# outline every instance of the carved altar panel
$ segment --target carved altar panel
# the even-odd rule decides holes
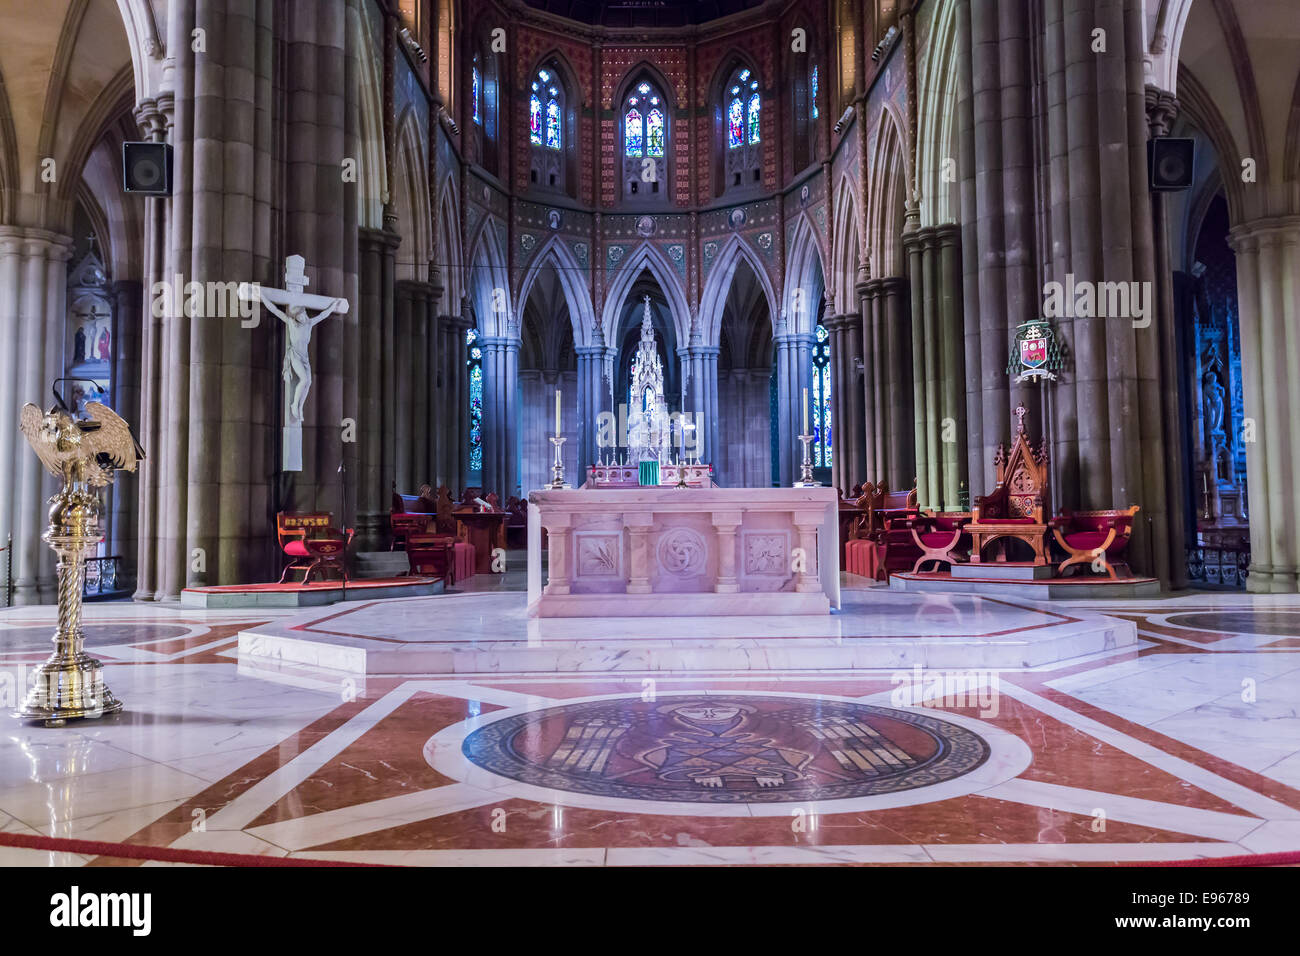
[[[576,547],[575,567],[576,577],[586,579],[615,579],[621,582],[623,578],[623,544],[622,535],[617,532],[595,531],[597,532],[576,532],[574,536]]]

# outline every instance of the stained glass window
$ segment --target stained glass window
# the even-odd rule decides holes
[[[753,78],[749,69],[742,69],[733,76],[733,82],[725,91],[729,98],[727,105],[727,148],[734,149],[760,143],[760,119],[761,99],[758,89],[758,80]]]
[[[664,116],[662,111],[656,108],[649,112],[646,123],[647,137],[647,155],[651,157],[664,157]]]
[[[472,328],[465,333],[468,352],[467,364],[469,372],[469,471],[474,474],[482,471],[483,376],[481,348],[475,345],[478,333]]]
[[[556,99],[552,97],[547,103],[546,128],[546,144],[548,148],[555,150],[561,149],[561,128],[560,109]]]
[[[537,94],[533,93],[530,99],[530,136],[531,142],[535,145],[541,145],[542,141],[541,128],[541,102]]]
[[[832,462],[832,391],[829,332],[820,324],[816,327],[815,342],[812,353],[813,367],[812,375],[811,418],[813,440],[812,445],[814,467],[830,467]]]
[[[644,131],[641,113],[634,107],[628,110],[625,116],[625,152],[626,156],[638,157],[642,156],[644,145]]]
[[[729,148],[736,148],[744,145],[744,107],[738,95],[731,100],[728,112],[728,142]]]
[[[819,77],[817,65],[813,65],[811,73],[810,84],[811,118],[817,119],[819,115],[818,104],[818,95]]]
[[[472,89],[471,93],[472,109],[472,119],[477,125],[482,123],[480,108],[481,92],[482,81],[479,69],[476,65],[472,70]]]

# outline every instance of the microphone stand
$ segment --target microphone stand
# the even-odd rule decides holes
[[[341,477],[341,486],[340,515],[342,519],[343,529],[346,534],[347,526],[346,514],[347,506],[346,477],[346,461],[344,457],[340,462],[337,472]],[[351,544],[351,536],[349,536],[348,545],[345,545],[345,554],[343,564],[342,599],[345,603],[347,599],[348,567],[348,559],[347,546]]]

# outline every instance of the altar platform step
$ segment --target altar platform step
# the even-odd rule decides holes
[[[954,564],[951,572],[896,573],[890,576],[890,588],[899,591],[940,594],[977,594],[992,597],[1017,598],[1038,601],[1151,598],[1160,595],[1160,583],[1158,579],[1147,577],[1133,577],[1114,580],[1104,577],[1076,576],[1057,578],[1049,576],[1056,570],[1052,567],[1008,563]]]
[[[412,576],[350,580],[346,585],[337,580],[320,581],[305,585],[296,583],[272,583],[186,588],[181,595],[181,606],[185,608],[226,609],[261,608],[295,608],[318,607],[345,601],[370,601],[388,598],[428,596],[442,593],[444,585],[439,579]]]
[[[353,567],[352,574],[355,579],[373,579],[396,578],[407,574],[410,569],[409,561],[406,551],[355,552],[352,557]]]
[[[1092,655],[1131,652],[1138,643],[1134,623],[1095,612],[971,594],[928,595],[879,588],[842,593],[843,610],[825,615],[674,617],[540,618],[527,615],[527,595],[518,592],[468,593],[391,601],[369,601],[344,608],[306,611],[247,629],[239,633],[239,672],[275,679],[280,672],[362,675],[654,672],[760,672],[774,670],[811,671],[902,668],[1013,669],[1050,666]],[[611,597],[610,613],[618,614],[619,598]]]

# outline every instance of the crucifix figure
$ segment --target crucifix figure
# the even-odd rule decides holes
[[[1024,418],[1028,411],[1026,407],[1022,404],[1019,404],[1015,410],[1018,422],[1017,426],[1020,433],[1024,433]]]
[[[285,286],[283,290],[243,284],[239,287],[239,297],[248,300],[256,299],[286,324],[286,345],[282,371],[285,387],[283,465],[285,471],[302,471],[302,428],[305,401],[312,382],[309,349],[312,328],[331,315],[348,313],[348,300],[303,292],[309,282],[304,270],[305,260],[298,254],[286,258]]]

